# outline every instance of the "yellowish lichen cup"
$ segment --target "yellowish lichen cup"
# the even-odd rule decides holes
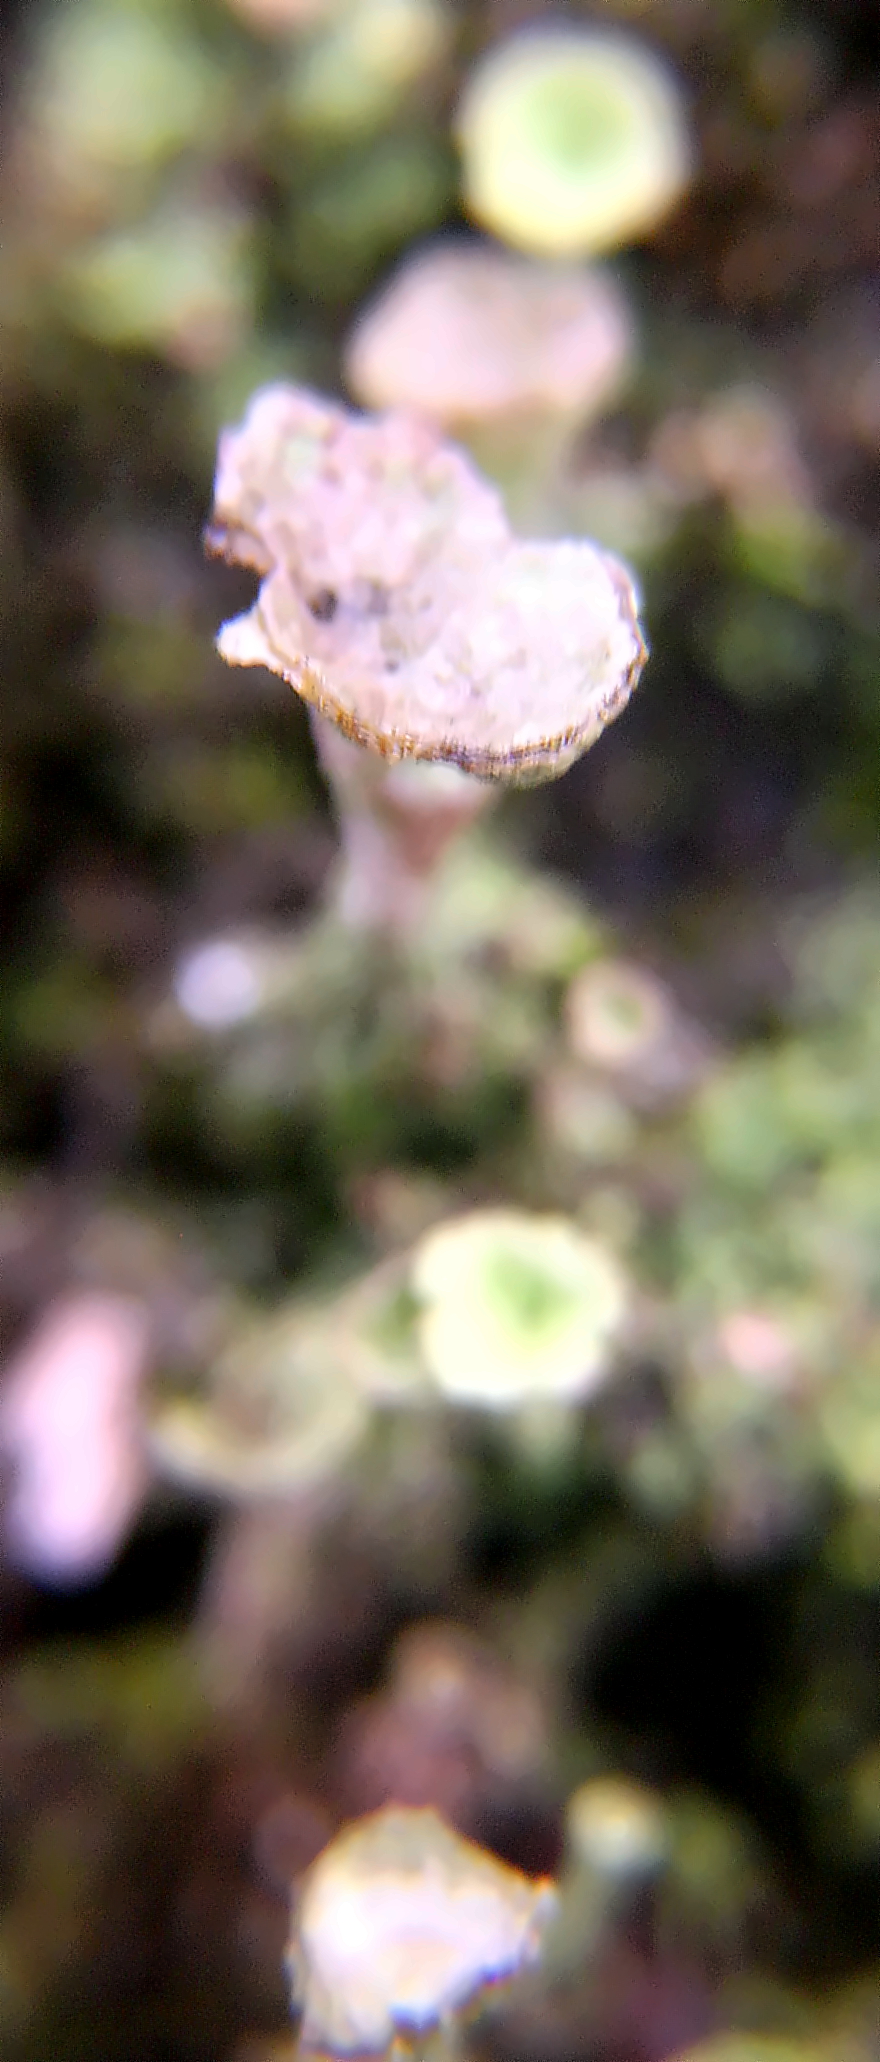
[[[691,172],[691,148],[681,90],[671,69],[648,47],[629,35],[556,25],[526,30],[491,49],[470,74],[459,106],[456,129],[461,154],[464,203],[475,220],[515,247],[560,258],[612,250],[652,233],[684,191]]]
[[[594,1391],[609,1370],[613,1348],[626,1313],[627,1287],[619,1262],[607,1248],[564,1217],[502,1208],[475,1211],[430,1230],[416,1250],[411,1278],[414,1292],[421,1303],[420,1336],[423,1357],[436,1384],[450,1400],[500,1411],[518,1410],[538,1402],[571,1401]]]
[[[571,1796],[566,1807],[566,1827],[569,1844],[576,1863],[614,1883],[652,1876],[665,1860],[668,1848],[668,1831],[662,1803],[655,1793],[642,1784],[624,1777],[604,1776],[588,1779]]]
[[[149,1442],[159,1469],[171,1479],[207,1488],[236,1502],[307,1498],[338,1477],[365,1435],[369,1424],[369,1403],[360,1389],[348,1378],[336,1352],[333,1334],[322,1307],[294,1301],[271,1316],[245,1325],[215,1366],[207,1394],[166,1399],[154,1410]]]

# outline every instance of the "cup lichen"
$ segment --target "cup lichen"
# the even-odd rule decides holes
[[[409,256],[375,298],[359,312],[345,350],[346,381],[356,398],[370,408],[407,407],[430,417],[466,439],[476,426],[500,425],[513,437],[521,419],[536,416],[571,422],[586,422],[616,395],[628,369],[633,347],[633,326],[623,295],[612,278],[599,269],[536,262],[492,245],[448,239],[437,241]]]
[[[314,709],[354,740],[388,757],[447,762],[486,780],[539,780],[556,776],[594,742],[626,704],[646,658],[631,582],[622,567],[585,541],[522,542],[512,536],[499,497],[462,454],[427,423],[403,414],[356,418],[307,390],[278,385],[254,396],[242,426],[221,436],[209,549],[264,576],[254,608],[223,626],[217,647],[230,665],[264,665],[288,681]]]
[[[412,1272],[413,1289],[422,1306],[420,1336],[423,1354],[436,1384],[450,1400],[507,1412],[537,1400],[574,1399],[589,1394],[604,1378],[627,1308],[625,1276],[611,1252],[564,1217],[500,1208],[474,1211],[430,1230],[417,1247]]]
[[[243,1327],[218,1360],[204,1394],[168,1398],[156,1404],[149,1436],[156,1463],[171,1479],[195,1484],[237,1500],[306,1494],[337,1477],[367,1430],[369,1415],[366,1398],[340,1367],[322,1309],[301,1301]]]
[[[554,1907],[554,1892],[547,1879],[532,1880],[453,1831],[431,1808],[391,1806],[343,1828],[309,1870],[296,1908],[289,1960],[294,1996],[302,2005],[301,2048],[328,2057],[387,2055],[398,2037],[411,2040],[447,2024],[485,1988],[513,1975],[537,1958],[543,1928]]]
[[[690,176],[691,153],[680,89],[671,71],[651,49],[628,35],[557,25],[527,29],[490,49],[469,76],[458,108],[457,131],[462,158],[464,199],[469,212],[481,224],[518,248],[555,256],[587,255],[613,249],[650,234],[680,197]]]

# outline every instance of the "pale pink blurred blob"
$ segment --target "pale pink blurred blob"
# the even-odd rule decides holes
[[[744,514],[779,507],[811,507],[813,496],[809,473],[798,446],[794,419],[782,400],[768,389],[743,383],[714,394],[701,409],[674,410],[662,420],[651,441],[650,456],[666,485],[681,501],[698,500],[715,493]]]
[[[337,0],[227,0],[230,9],[252,28],[262,33],[284,35],[301,28],[311,27],[340,10]]]
[[[724,1356],[738,1374],[760,1386],[783,1389],[791,1387],[796,1357],[796,1343],[790,1331],[778,1317],[757,1309],[741,1309],[729,1313],[721,1322],[718,1329],[719,1342]]]
[[[0,1400],[0,1449],[15,1471],[5,1510],[5,1544],[16,1564],[39,1579],[71,1585],[98,1577],[112,1560],[141,1501],[146,1479],[138,1407],[138,1390],[146,1365],[149,1338],[146,1308],[134,1299],[96,1293],[71,1297],[51,1307],[8,1367]]]
[[[406,257],[391,280],[358,316],[345,349],[345,375],[354,396],[370,408],[411,408],[465,436],[470,425],[534,414],[585,422],[617,396],[631,368],[635,345],[633,321],[624,295],[611,276],[595,267],[558,265],[524,258],[491,245],[445,239]]]

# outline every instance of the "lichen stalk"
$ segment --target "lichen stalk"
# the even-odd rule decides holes
[[[438,767],[412,762],[394,765],[352,743],[333,725],[313,711],[309,712],[319,761],[331,791],[340,837],[340,852],[332,893],[337,913],[354,927],[405,933],[415,928],[423,914],[429,887],[450,846],[491,803],[498,790],[451,767]]]

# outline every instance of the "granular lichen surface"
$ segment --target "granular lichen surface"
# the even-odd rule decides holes
[[[591,745],[626,704],[646,657],[629,578],[616,562],[585,540],[522,541],[511,534],[500,498],[465,456],[426,422],[403,414],[358,418],[303,389],[275,386],[256,394],[240,427],[221,438],[209,548],[264,574],[255,607],[223,627],[217,644],[230,664],[268,666],[354,740],[391,757],[450,762],[484,779],[533,780],[555,776]]]

